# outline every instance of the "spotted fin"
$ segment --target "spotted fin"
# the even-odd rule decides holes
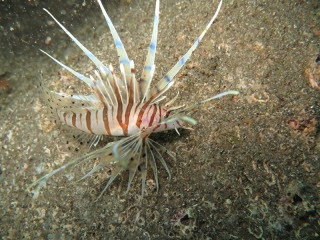
[[[73,110],[71,111],[77,112],[77,109],[98,109],[103,106],[102,105],[98,98],[93,95],[71,95],[63,93],[54,92],[43,86],[43,84],[40,84],[40,88],[42,93],[42,98],[43,98],[45,102],[47,102],[52,110],[63,110],[68,111]]]

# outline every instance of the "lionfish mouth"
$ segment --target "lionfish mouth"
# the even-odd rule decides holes
[[[175,160],[174,154],[149,137],[152,133],[164,131],[170,129],[174,129],[178,132],[177,128],[184,127],[184,123],[196,124],[196,120],[186,115],[186,113],[202,104],[227,95],[237,95],[238,91],[227,91],[214,96],[187,107],[180,106],[176,107],[171,106],[177,97],[162,106],[161,101],[165,98],[164,93],[171,88],[175,76],[190,57],[207,31],[218,15],[222,4],[221,0],[215,13],[201,34],[188,51],[159,82],[151,86],[152,79],[155,71],[155,59],[159,18],[159,0],[156,2],[152,36],[141,77],[137,82],[135,75],[135,70],[133,61],[129,59],[128,55],[116,30],[105,10],[100,0],[97,0],[113,37],[119,58],[121,77],[116,76],[111,65],[107,67],[72,35],[48,10],[44,9],[63,30],[79,47],[96,66],[93,76],[88,77],[70,68],[42,50],[41,51],[90,87],[92,94],[88,95],[71,95],[54,92],[41,85],[41,88],[44,98],[49,104],[54,119],[80,131],[84,134],[89,134],[92,138],[91,145],[95,146],[103,135],[118,136],[125,136],[121,140],[108,143],[106,146],[74,159],[64,165],[33,182],[27,189],[37,186],[34,192],[34,199],[39,193],[40,189],[47,181],[52,176],[68,167],[98,158],[100,163],[78,181],[83,180],[97,171],[107,166],[113,168],[112,174],[98,199],[122,171],[129,170],[128,191],[138,169],[141,173],[142,185],[142,198],[146,188],[147,169],[151,166],[155,180],[157,189],[159,188],[157,161],[161,163],[171,179],[170,172],[161,152],[164,152]]]

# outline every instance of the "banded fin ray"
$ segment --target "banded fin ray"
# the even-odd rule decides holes
[[[222,0],[221,0],[217,9],[214,15],[210,21],[207,25],[205,29],[191,47],[187,52],[174,66],[151,90],[151,94],[152,96],[156,94],[166,87],[180,70],[184,65],[188,59],[189,59],[193,52],[195,50],[205,34],[212,24],[216,18],[217,17],[222,5]]]
[[[90,78],[86,77],[78,72],[74,70],[62,63],[46,52],[40,49],[40,51],[47,55],[49,57],[57,63],[62,67],[69,71],[71,73],[78,78],[90,86],[93,86],[94,84],[92,80]]]
[[[125,80],[127,84],[130,82],[131,71],[130,66],[130,61],[126,51],[122,42],[113,24],[100,0],[98,0],[98,2],[103,14],[108,25],[114,40],[114,41],[117,51],[119,57],[119,61],[120,65],[123,64],[123,67],[125,71],[125,75],[126,79]]]
[[[148,98],[150,87],[150,86],[153,76],[155,68],[155,63],[154,65],[157,43],[158,28],[159,20],[159,0],[157,0],[156,3],[154,18],[153,29],[151,40],[149,47],[143,70],[139,83],[141,96],[141,100],[143,103],[144,99],[148,102],[149,96]]]
[[[239,92],[234,90],[230,90],[230,91],[223,92],[218,94],[214,96],[201,101],[196,103],[192,105],[181,109],[175,112],[175,111],[167,118],[165,119],[161,122],[158,124],[167,124],[179,121],[180,120],[187,122],[190,124],[194,125],[198,122],[196,120],[184,114],[195,108],[196,108],[205,103],[211,101],[215,99],[220,98],[227,95],[237,95],[240,93]]]
[[[105,85],[104,80],[103,82],[101,76],[96,70],[95,72],[97,79],[97,80],[90,76],[90,78],[87,77],[69,67],[62,63],[46,52],[40,49],[40,51],[47,55],[49,57],[61,66],[91,87],[91,88],[96,94],[100,100],[102,102],[103,102],[108,105],[115,105],[116,103],[116,99],[113,93],[113,87],[114,83],[109,81],[113,79],[111,74],[109,74],[109,76],[107,80],[108,85]],[[105,75],[104,71],[99,71],[102,72],[104,76]],[[109,69],[109,73],[111,73]]]
[[[110,74],[110,70],[104,65],[103,65],[101,61],[94,56],[84,45],[80,43],[80,41],[75,38],[51,13],[46,9],[44,7],[43,10],[47,12],[51,17],[62,29],[76,44],[87,56],[96,66],[99,70],[102,69],[105,73]],[[43,52],[49,56],[51,58],[64,67],[73,74],[77,77],[80,77],[77,75],[75,75],[75,71],[68,67],[67,67],[54,58],[48,54],[46,52],[42,51]],[[82,78],[79,79],[83,80]]]
[[[104,160],[100,161],[104,166],[113,162],[113,157],[110,157],[110,153],[112,152],[112,147],[114,143],[115,142],[110,142],[105,146],[92,152],[69,161],[65,164],[58,168],[48,173],[32,183],[32,184],[27,187],[26,190],[28,190],[33,187],[37,186],[35,190],[34,189],[34,194],[33,199],[36,199],[39,193],[41,187],[45,185],[48,179],[49,179],[54,175],[68,168],[82,163],[93,159],[99,157]],[[99,167],[96,168],[92,168],[96,170],[94,171],[89,171],[90,175],[88,174],[84,176],[88,177],[89,176],[100,169]],[[82,180],[83,178],[79,179]]]
[[[108,105],[114,105],[116,100],[114,96],[108,93],[112,93],[112,89],[115,83],[112,80],[112,75],[110,70],[99,60],[83,45],[54,17],[47,9],[43,8],[51,17],[62,29],[77,45],[87,56],[96,66],[99,70],[100,74],[97,81],[91,77],[89,78],[67,66],[46,52],[40,49],[41,51],[61,66],[78,78],[90,86],[94,90],[101,101]],[[107,85],[102,81],[101,76],[105,79],[108,84]]]
[[[230,90],[230,91],[223,92],[216,95],[207,99],[203,100],[192,105],[184,108],[178,111],[171,116],[174,117],[176,115],[183,113],[185,113],[195,108],[196,108],[205,103],[211,101],[215,99],[220,98],[227,95],[238,95],[239,93],[239,92],[234,90]]]

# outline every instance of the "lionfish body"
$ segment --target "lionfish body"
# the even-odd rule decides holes
[[[156,51],[159,16],[159,0],[156,3],[152,37],[142,74],[140,80],[136,80],[133,61],[129,59],[122,43],[100,0],[97,0],[114,39],[119,58],[121,77],[115,75],[112,66],[106,67],[63,26],[48,11],[44,9],[84,52],[91,60],[97,68],[93,76],[87,77],[63,64],[44,51],[43,52],[68,71],[87,84],[92,91],[92,95],[69,95],[51,91],[41,85],[44,97],[48,102],[56,119],[72,127],[93,135],[91,145],[96,145],[102,135],[119,136],[126,136],[119,141],[111,142],[101,148],[71,161],[59,168],[47,174],[33,183],[29,188],[38,185],[38,189],[53,175],[72,165],[78,164],[99,157],[99,164],[79,180],[84,179],[103,167],[113,165],[113,172],[101,195],[119,174],[122,170],[129,170],[128,191],[138,166],[141,172],[142,186],[142,196],[145,188],[147,169],[150,165],[154,174],[156,184],[158,189],[158,177],[156,160],[160,161],[170,176],[169,170],[161,154],[164,150],[170,157],[175,158],[172,153],[149,137],[153,133],[183,127],[185,123],[196,124],[195,120],[185,114],[190,110],[204,103],[229,94],[238,94],[237,90],[222,93],[188,107],[177,107],[171,106],[176,98],[163,105],[161,101],[165,98],[163,94],[174,84],[172,80],[188,59],[196,48],[206,32],[217,16],[222,4],[222,0],[221,1],[215,14],[200,36],[189,50],[161,80],[152,87],[151,83],[155,68],[154,60]]]

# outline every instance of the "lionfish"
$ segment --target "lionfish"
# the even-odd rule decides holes
[[[72,35],[48,10],[44,9],[63,30],[78,46],[96,66],[93,76],[88,77],[70,68],[42,50],[41,51],[79,79],[87,84],[92,91],[92,95],[70,95],[52,91],[41,85],[44,98],[48,103],[56,120],[81,131],[93,135],[90,144],[95,146],[103,135],[126,137],[116,141],[110,142],[101,148],[72,160],[55,170],[45,175],[31,184],[28,189],[37,185],[37,189],[44,185],[50,177],[72,165],[98,158],[99,162],[95,167],[79,180],[84,179],[106,166],[111,166],[113,170],[111,176],[99,197],[104,193],[109,186],[123,170],[129,170],[127,192],[137,171],[141,171],[142,187],[142,198],[146,187],[146,178],[148,166],[150,164],[154,176],[157,189],[159,188],[156,160],[160,161],[171,179],[170,172],[161,153],[164,152],[174,159],[174,155],[164,147],[149,137],[153,133],[173,129],[184,128],[186,123],[196,124],[196,120],[186,115],[187,112],[205,103],[229,94],[236,95],[239,91],[227,91],[214,96],[188,107],[180,106],[172,106],[177,97],[164,104],[161,102],[166,98],[163,94],[173,86],[173,79],[192,54],[207,31],[218,15],[222,4],[221,0],[214,15],[204,30],[188,51],[160,81],[152,86],[151,82],[155,71],[155,58],[159,18],[159,0],[156,2],[152,36],[141,77],[138,81],[135,76],[134,62],[130,60],[119,36],[100,0],[97,0],[112,34],[119,58],[121,77],[116,76],[112,66],[107,67]]]

